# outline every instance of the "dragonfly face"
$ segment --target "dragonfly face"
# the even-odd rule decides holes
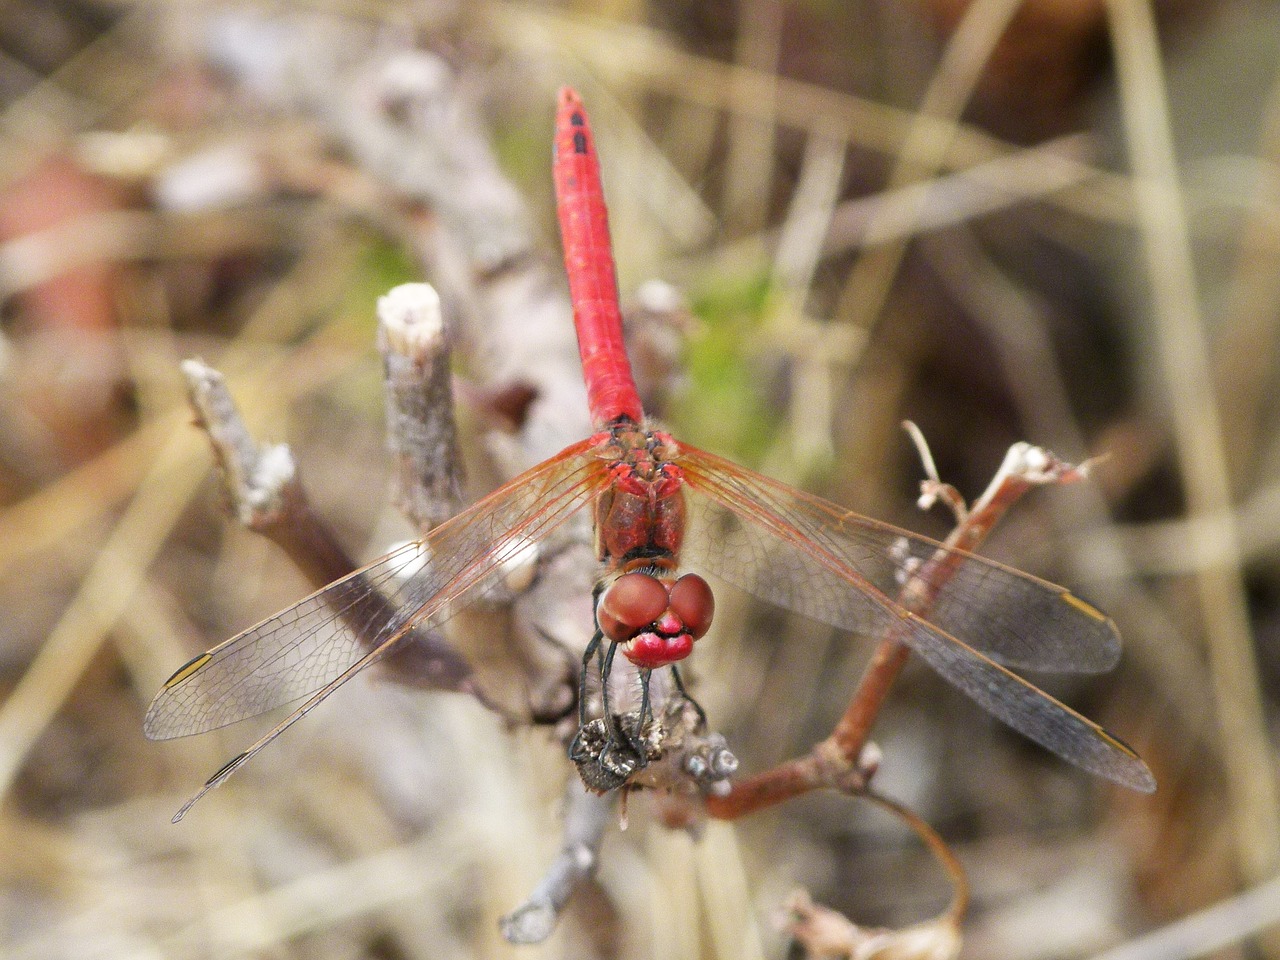
[[[652,571],[635,571],[626,573],[612,582],[601,594],[596,613],[600,630],[607,639],[620,644],[623,655],[641,669],[655,669],[679,662],[691,653],[695,641],[705,635],[710,627],[714,612],[714,598],[710,587],[704,579],[692,573],[676,579],[654,567]]]

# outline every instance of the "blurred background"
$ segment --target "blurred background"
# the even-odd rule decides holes
[[[427,279],[440,289],[453,343],[458,416],[471,498],[587,432],[554,226],[549,160],[555,89],[579,89],[597,130],[632,344],[648,407],[681,437],[885,521],[945,537],[949,517],[916,509],[921,468],[899,421],[920,424],[946,481],[977,497],[1012,442],[1027,439],[1074,461],[1101,455],[1094,482],[1038,491],[1019,504],[992,539],[989,554],[1073,589],[1112,613],[1127,643],[1121,667],[1107,676],[1032,678],[1135,746],[1161,785],[1144,797],[1090,778],[1007,730],[923,667],[910,666],[873,732],[886,756],[876,784],[929,819],[968,868],[974,897],[963,957],[1076,958],[1124,947],[1147,957],[1277,954],[1260,930],[1280,920],[1280,820],[1273,739],[1280,685],[1280,232],[1280,9],[1266,0],[778,0],[242,4],[8,0],[0,11],[0,947],[6,957],[782,957],[781,907],[797,886],[860,923],[897,928],[935,915],[951,897],[947,879],[915,836],[879,810],[846,797],[815,794],[734,825],[707,823],[696,839],[657,824],[643,795],[606,839],[599,872],[543,947],[506,946],[496,919],[523,901],[560,848],[561,793],[572,770],[546,729],[505,722],[470,698],[357,679],[174,827],[169,816],[254,733],[241,727],[162,745],[142,739],[145,705],[176,666],[312,589],[277,548],[228,517],[206,439],[192,424],[178,362],[199,355],[221,369],[257,438],[292,445],[311,501],[354,556],[372,560],[410,530],[391,504],[373,302],[395,283]],[[749,772],[804,752],[831,730],[860,674],[870,643],[729,595],[691,670],[698,696]],[[1184,950],[1143,937],[1217,904]],[[527,671],[510,700],[530,702]]]

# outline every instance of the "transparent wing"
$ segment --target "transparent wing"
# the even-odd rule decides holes
[[[1095,774],[1144,792],[1154,789],[1154,780],[1142,760],[1124,743],[993,660],[1052,669],[1103,669],[1116,660],[1119,639],[1111,620],[1061,588],[971,554],[945,551],[938,543],[868,519],[702,451],[683,446],[680,462],[691,490],[690,519],[703,528],[688,539],[682,560],[693,570],[700,566],[770,601],[847,630],[891,632],[934,669],[1002,721],[1063,758]],[[913,613],[893,600],[907,581],[905,569],[915,570],[932,602]],[[947,578],[928,583],[930,571],[945,571]]]
[[[771,602],[853,632],[884,625],[887,598],[898,596],[911,570],[928,579],[928,570],[940,571],[936,581],[926,586],[931,598],[927,611],[917,610],[938,628],[1006,666],[1060,672],[1101,672],[1115,667],[1120,651],[1119,631],[1108,617],[1064,588],[975,554],[947,549],[934,540],[865,517],[704,452],[682,445],[681,464],[693,489],[707,494],[713,503],[702,510],[700,520],[714,547],[704,558],[708,566],[726,579]],[[839,576],[815,576],[815,565],[827,569],[825,563],[793,546],[800,541],[811,543],[841,564]],[[699,545],[691,544],[685,555],[694,557]]]
[[[412,624],[448,615],[448,605],[470,591],[476,596],[495,581],[503,565],[529,543],[540,541],[590,501],[607,482],[600,460],[590,454],[590,443],[584,440],[523,474],[431,532],[424,540],[404,547],[335,582],[182,666],[167,682],[151,704],[144,722],[144,732],[150,739],[166,739],[207,731],[262,713],[322,689],[387,652]]]

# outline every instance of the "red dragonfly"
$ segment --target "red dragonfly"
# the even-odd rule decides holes
[[[1119,654],[1119,633],[1104,614],[1060,587],[973,554],[949,565],[946,582],[929,585],[934,600],[925,616],[907,610],[892,599],[912,571],[915,577],[945,547],[924,537],[872,520],[676,440],[645,419],[624,347],[615,273],[594,139],[579,97],[566,87],[559,95],[554,167],[557,208],[594,433],[527,471],[429,533],[195,658],[172,674],[151,705],[143,725],[148,738],[165,739],[207,731],[303,699],[276,727],[214,774],[177,817],[358,672],[397,650],[413,627],[440,624],[459,606],[493,587],[512,555],[543,540],[584,509],[592,510],[601,574],[596,596],[597,630],[583,660],[583,690],[593,657],[606,696],[608,671],[618,650],[637,667],[646,689],[651,670],[676,668],[710,626],[714,605],[710,586],[692,570],[704,570],[784,607],[847,630],[890,632],[950,682],[1007,724],[1076,766],[1128,787],[1150,792],[1155,782],[1142,760],[1122,741],[1012,672],[1009,667],[1056,671],[1102,671],[1114,666]],[[614,781],[605,770],[595,786],[621,785],[634,747],[614,725],[606,697],[603,720],[622,772]],[[368,602],[378,592],[388,603]]]

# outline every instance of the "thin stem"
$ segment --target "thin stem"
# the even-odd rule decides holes
[[[525,903],[502,918],[500,925],[504,938],[512,944],[534,944],[544,941],[556,927],[561,913],[575,890],[595,873],[606,828],[611,818],[616,796],[615,792],[599,794],[588,791],[576,777],[571,777],[567,787],[564,839],[561,850]]]

